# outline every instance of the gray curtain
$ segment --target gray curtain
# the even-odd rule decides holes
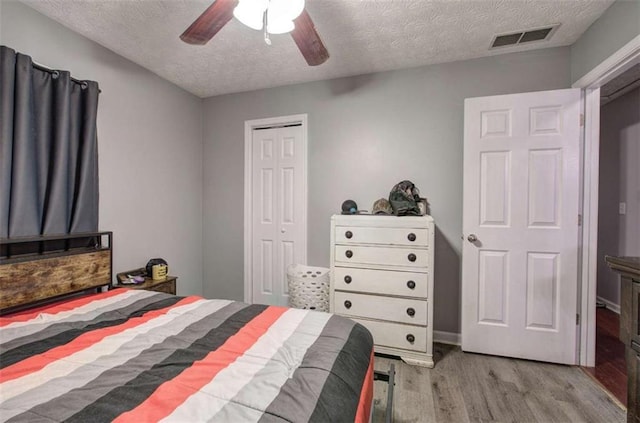
[[[98,231],[98,159],[96,121],[99,90],[97,83],[92,81],[77,81],[66,71],[52,71],[34,64],[30,57],[0,45],[0,238],[7,238],[89,232]]]

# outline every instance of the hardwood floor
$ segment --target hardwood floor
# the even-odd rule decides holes
[[[586,372],[592,376],[599,382],[623,404],[626,405],[627,389],[627,383],[625,353],[624,345],[619,339],[619,315],[610,310],[603,308],[596,309],[596,360],[595,367],[583,368]]]
[[[396,359],[376,356],[375,369],[386,371],[390,362],[395,364],[397,374],[395,388],[393,421],[397,423],[422,422],[617,422],[626,421],[626,411],[616,402],[589,376],[578,367],[559,365],[461,352],[459,347],[434,343],[435,368],[430,369],[408,365]],[[383,422],[386,403],[387,384],[379,381],[374,383],[374,409],[373,422]]]

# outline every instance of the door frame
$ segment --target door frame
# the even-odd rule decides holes
[[[253,304],[252,267],[252,246],[253,236],[252,213],[253,200],[252,195],[252,152],[253,147],[252,136],[254,129],[298,124],[302,125],[302,152],[303,158],[302,181],[304,185],[302,211],[303,220],[302,225],[303,230],[302,237],[305,248],[302,254],[302,264],[306,264],[307,259],[308,241],[307,209],[308,201],[308,118],[307,114],[292,115],[259,119],[245,121],[244,126],[244,302]]]
[[[583,92],[584,108],[583,183],[582,213],[583,219],[583,224],[581,256],[581,280],[579,284],[580,291],[578,301],[579,308],[582,321],[579,327],[579,362],[581,366],[593,367],[595,362],[596,306],[597,279],[598,213],[598,208],[600,125],[600,87],[616,77],[631,67],[640,62],[640,34],[633,39],[573,84],[571,88],[581,88]]]

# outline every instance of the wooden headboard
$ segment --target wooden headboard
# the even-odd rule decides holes
[[[0,310],[4,313],[33,304],[70,294],[99,288],[112,284],[112,232],[97,232],[58,236],[33,238],[5,239],[0,240],[1,255],[0,272]]]

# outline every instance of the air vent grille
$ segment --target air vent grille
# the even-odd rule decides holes
[[[542,41],[549,40],[559,25],[553,25],[553,26],[522,31],[506,34],[497,35],[493,38],[490,49],[512,46],[538,41]]]
[[[513,34],[502,35],[497,37],[496,36],[491,48],[513,45],[517,44],[522,37],[523,33],[515,33]]]

